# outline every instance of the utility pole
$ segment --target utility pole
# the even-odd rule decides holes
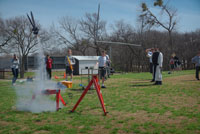
[[[98,34],[99,24],[99,19],[100,9],[100,5],[99,3],[98,8],[97,15],[95,29],[95,34],[94,43],[97,47],[96,53],[98,54],[96,55],[100,55],[100,50],[98,45],[97,40],[99,40]]]
[[[99,26],[99,21],[100,9],[100,4],[98,4],[98,7],[97,18],[96,31],[96,40],[99,40],[98,35],[98,31],[99,27],[98,24]]]

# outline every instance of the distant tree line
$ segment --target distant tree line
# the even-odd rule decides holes
[[[5,20],[0,17],[0,54],[9,54],[14,53],[18,54],[21,62],[20,70],[21,70],[20,76],[24,78],[24,61],[28,55],[33,55],[37,53],[37,45],[38,43],[42,45],[45,53],[56,56],[62,56],[66,55],[67,49],[71,47],[74,55],[100,55],[101,50],[107,50],[111,57],[113,68],[120,71],[131,72],[138,71],[136,72],[148,71],[149,60],[146,56],[145,49],[153,47],[159,47],[164,56],[164,62],[163,66],[165,71],[169,69],[169,60],[172,53],[176,53],[176,54],[182,62],[183,69],[190,69],[194,67],[191,62],[191,58],[196,55],[197,52],[200,48],[200,28],[193,32],[181,33],[176,30],[177,20],[177,11],[168,6],[168,3],[165,3],[161,0],[155,0],[153,4],[161,13],[158,15],[153,13],[146,3],[141,3],[141,12],[138,16],[138,22],[136,26],[129,24],[122,20],[117,21],[113,24],[108,28],[106,21],[102,20],[100,16],[96,13],[86,13],[80,20],[67,16],[66,16],[59,20],[59,26],[53,26],[48,29],[44,29],[37,21],[37,24],[40,29],[39,35],[40,39],[38,41],[32,32],[31,26],[26,16],[18,16]],[[107,41],[129,43],[142,45],[141,47],[137,47],[125,45],[111,45],[97,41]],[[167,18],[163,21],[160,19],[163,15]]]

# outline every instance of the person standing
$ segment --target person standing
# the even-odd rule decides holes
[[[66,57],[65,57],[66,71],[66,81],[68,81],[68,73],[71,77],[71,82],[73,78],[73,65],[75,65],[75,60],[73,56],[72,58],[72,50],[70,49],[68,49],[68,53]]]
[[[50,79],[51,79],[52,73],[52,66],[53,60],[49,57],[51,56],[47,55],[46,60],[46,64],[47,78]]]
[[[110,74],[111,62],[109,56],[110,55],[106,55],[106,61],[107,59],[106,68],[106,73],[108,78],[110,78]]]
[[[13,77],[12,81],[12,85],[15,85],[15,83],[18,77],[18,72],[19,64],[19,60],[16,55],[15,53],[12,60],[11,70],[12,68]]]
[[[195,57],[192,58],[192,63],[195,63],[196,73],[196,79],[199,80],[199,76],[200,64],[200,49],[198,53]]]
[[[102,84],[101,88],[106,88],[106,86],[104,84],[106,72],[106,68],[107,60],[106,55],[106,51],[102,51],[101,54],[103,54],[99,57],[98,61],[99,71],[99,75],[102,80]]]
[[[154,52],[154,48],[148,48],[150,49],[146,49],[147,57],[149,57],[149,60],[150,64],[149,65],[150,73],[152,73],[152,77],[153,77],[151,81],[152,82],[156,81],[155,80],[155,78],[153,72],[153,66],[152,57]]]
[[[174,57],[174,66],[175,70],[178,70],[176,71],[181,70],[181,63],[179,59],[174,52],[173,56],[174,55],[173,59]]]
[[[170,67],[170,71],[167,73],[170,74],[174,72],[175,65],[174,58],[175,57],[171,56],[170,63],[169,62]]]
[[[163,60],[163,54],[160,52],[158,48],[156,48],[154,53],[153,54],[152,59],[154,67],[154,72],[155,84],[153,85],[162,85],[162,73],[161,72]]]

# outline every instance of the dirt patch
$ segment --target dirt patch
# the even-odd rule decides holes
[[[181,122],[186,121],[189,123],[196,122],[196,120],[191,118],[188,118],[183,116],[179,116],[174,118],[170,118],[170,117],[172,114],[171,112],[167,112],[162,115],[161,115],[158,113],[148,113],[145,111],[139,111],[135,113],[124,113],[116,111],[113,111],[112,114],[114,116],[118,119],[115,120],[127,120],[129,117],[128,124],[131,125],[132,123],[143,124],[147,122],[152,122],[163,125],[174,125],[178,128],[182,128],[183,127],[181,123]],[[114,124],[117,122],[113,121],[113,126],[122,127]],[[129,127],[131,127],[130,126],[126,126]]]
[[[33,122],[37,125],[42,126],[48,123],[47,122],[46,120],[36,120]]]
[[[51,132],[43,130],[39,130],[41,131],[37,131],[32,134],[50,134]]]
[[[91,134],[109,134],[110,132],[108,128],[107,130],[104,126],[100,125],[97,125],[99,126],[94,126],[92,127],[93,129],[94,130],[89,133]]]
[[[184,84],[188,82],[192,83],[199,82],[195,79],[194,75],[183,75],[179,76],[166,78],[163,80],[166,82],[168,82],[172,84],[183,83]]]
[[[0,121],[0,126],[7,126],[11,123],[5,121]]]

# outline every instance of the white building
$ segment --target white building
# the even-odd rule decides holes
[[[75,58],[76,62],[74,66],[74,75],[87,74],[88,74],[88,67],[90,72],[90,74],[98,74],[98,65],[96,64],[98,61],[99,56],[72,56]]]

